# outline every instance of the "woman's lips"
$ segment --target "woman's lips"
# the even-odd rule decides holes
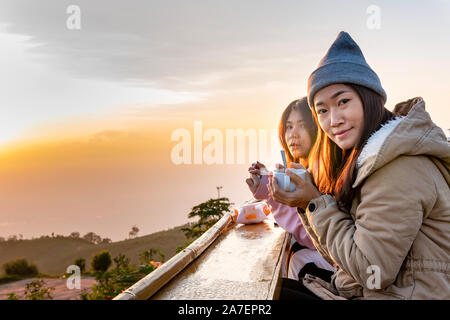
[[[341,131],[335,134],[336,139],[337,138],[341,138],[345,136],[352,128],[348,129],[344,131]]]

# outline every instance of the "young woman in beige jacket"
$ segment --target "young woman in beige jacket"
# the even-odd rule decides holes
[[[396,110],[404,109],[406,116],[399,117],[385,108],[386,94],[377,75],[366,62],[360,48],[347,33],[341,32],[308,80],[308,101],[319,128],[318,137],[310,155],[310,166],[315,185],[308,183],[287,170],[291,178],[298,186],[295,192],[285,192],[278,187],[275,179],[270,179],[268,187],[272,198],[281,203],[298,208],[300,219],[321,255],[337,269],[330,284],[307,274],[301,281],[311,295],[323,299],[450,299],[450,147],[443,131],[433,123],[425,109],[425,102],[419,97],[397,105]]]

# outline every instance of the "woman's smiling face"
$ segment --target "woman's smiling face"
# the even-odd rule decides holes
[[[342,84],[333,84],[318,91],[313,98],[314,106],[320,126],[327,136],[343,150],[348,150],[357,145],[361,137],[364,125],[364,114],[362,102],[357,92],[349,86]]]

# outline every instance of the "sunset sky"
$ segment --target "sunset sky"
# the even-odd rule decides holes
[[[53,233],[66,235],[75,230],[83,234],[92,231],[116,241],[124,239],[133,225],[138,225],[141,236],[188,222],[187,215],[193,206],[217,195],[216,186],[224,186],[220,193],[238,205],[251,198],[245,183],[248,165],[256,159],[247,159],[245,164],[174,164],[170,154],[177,142],[170,139],[174,131],[183,128],[190,132],[194,144],[194,121],[201,121],[204,133],[210,129],[225,135],[227,129],[250,129],[268,131],[276,128],[282,111],[293,100],[306,95],[306,80],[341,30],[347,31],[360,46],[370,66],[377,72],[388,95],[387,107],[416,96],[422,96],[433,121],[447,132],[450,127],[450,104],[448,96],[450,85],[450,0],[418,1],[241,1],[182,1],[2,0],[0,9],[0,237],[21,233],[26,238]],[[81,9],[81,30],[67,29],[67,8],[74,3]],[[379,7],[379,29],[368,28],[368,22],[374,16],[367,10],[372,4]],[[279,146],[275,145],[271,158],[258,159],[272,167],[278,161]],[[209,142],[203,142],[203,151]]]

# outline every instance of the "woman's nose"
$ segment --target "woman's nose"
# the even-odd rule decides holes
[[[289,138],[298,138],[299,136],[299,132],[298,128],[294,127],[291,131],[290,129],[289,135],[288,133]]]
[[[343,119],[341,113],[337,110],[330,109],[330,123],[331,127],[335,127],[343,123]]]

